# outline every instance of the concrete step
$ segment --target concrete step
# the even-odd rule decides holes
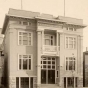
[[[56,84],[41,84],[41,88],[58,88],[60,87]]]

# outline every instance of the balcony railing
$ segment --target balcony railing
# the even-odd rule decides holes
[[[50,53],[57,54],[59,52],[60,48],[59,45],[57,49],[57,46],[45,45],[43,47],[43,52],[46,53]]]

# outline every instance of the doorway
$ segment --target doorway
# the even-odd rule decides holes
[[[55,57],[43,57],[41,63],[41,83],[44,84],[55,84],[55,59],[56,61]]]

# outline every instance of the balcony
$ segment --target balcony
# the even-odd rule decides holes
[[[50,54],[55,55],[59,55],[60,47],[58,46],[59,47],[55,46],[47,45],[43,45],[43,54]]]

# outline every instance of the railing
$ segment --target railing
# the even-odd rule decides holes
[[[57,49],[57,46],[44,45],[43,48],[44,53],[45,52],[52,53],[58,53],[58,52],[60,49],[59,45]]]

